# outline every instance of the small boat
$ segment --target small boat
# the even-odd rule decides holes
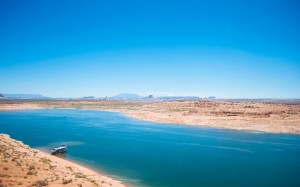
[[[53,155],[66,154],[67,152],[67,146],[66,145],[62,145],[62,146],[55,148],[52,149],[51,154]]]

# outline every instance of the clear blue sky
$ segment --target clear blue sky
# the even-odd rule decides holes
[[[300,3],[295,0],[257,0],[247,1],[237,0],[219,1],[177,0],[122,1],[110,0],[92,1],[62,0],[34,1],[0,0],[0,93],[35,93],[53,97],[110,96],[124,92],[136,93],[142,95],[152,94],[157,95],[188,95],[207,96],[212,95],[225,98],[300,98]]]

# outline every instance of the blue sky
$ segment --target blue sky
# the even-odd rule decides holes
[[[159,1],[155,0],[147,1],[121,1],[109,0],[95,1],[59,0],[39,1],[22,1],[0,0],[0,93],[36,93],[54,97],[110,96],[125,92],[136,93],[142,95],[180,95],[215,96],[225,98],[300,98],[300,4],[295,0],[277,0],[271,1],[265,0],[243,1],[232,0],[224,1],[181,1],[171,0]]]

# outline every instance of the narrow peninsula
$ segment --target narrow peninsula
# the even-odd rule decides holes
[[[0,134],[0,187],[21,186],[34,186],[39,187],[44,186],[55,187],[60,186],[71,187],[125,187],[121,182],[117,181],[74,163],[29,147],[21,142],[10,138],[9,135],[4,134]]]
[[[128,116],[143,120],[155,122],[182,124],[200,126],[207,126],[217,128],[221,128],[237,130],[259,131],[274,133],[300,134],[300,100],[210,100],[193,100],[171,101],[154,101],[112,100],[74,100],[70,101],[66,100],[38,100],[34,101],[18,100],[2,100],[0,103],[0,110],[52,109],[67,109],[105,110],[109,111],[120,112]]]

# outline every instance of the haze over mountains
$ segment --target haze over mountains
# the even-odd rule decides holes
[[[130,93],[124,93],[118,94],[114,96],[102,97],[87,96],[72,98],[74,97],[67,97],[61,98],[44,96],[40,94],[6,94],[0,93],[0,100],[142,100],[150,100],[148,101],[154,100],[152,101],[158,100],[162,101],[195,100],[208,100],[231,101],[243,102],[258,101],[262,102],[285,103],[295,103],[295,102],[299,103],[300,102],[300,98],[217,98],[214,96],[203,97],[193,96],[157,96],[153,95],[141,96],[136,94]]]
[[[2,98],[0,95],[0,98],[5,99],[52,99],[76,99],[95,100],[137,100],[152,99],[171,100],[194,100],[201,99],[200,97],[194,96],[156,96],[152,95],[142,96],[132,93],[122,93],[114,96],[102,97],[89,96],[85,96],[77,98],[67,97],[69,98],[56,98],[44,96],[40,94],[2,94]],[[214,97],[207,97],[210,99],[216,98]]]
[[[48,99],[51,97],[47,97],[39,94],[1,94],[4,98],[13,99]]]
[[[198,100],[202,99],[209,100],[213,100],[218,99],[216,100],[245,101],[266,101],[271,102],[291,101],[295,101],[299,102],[300,98],[217,98],[214,96],[203,97],[193,96],[185,95],[187,96],[161,96],[149,95],[143,96],[132,93],[124,93],[118,94],[114,96],[100,97],[93,96],[71,97],[50,97],[39,94],[12,94],[0,93],[0,99],[7,99],[14,100],[12,99],[37,100],[81,100],[79,99],[88,100]]]
[[[2,94],[0,92],[0,98],[13,99],[56,99],[56,98],[45,96],[44,96],[40,94],[4,94],[6,93]],[[107,98],[112,99],[121,99],[125,100],[126,99],[130,100],[139,99],[145,98],[145,97],[137,95],[138,94],[128,93],[123,93],[110,97],[103,97],[85,96],[84,96],[80,98],[87,99],[103,99]]]
[[[111,97],[113,98],[116,99],[139,99],[143,98],[143,97],[136,94],[130,93],[122,93],[120,94],[119,94],[115,96]]]

